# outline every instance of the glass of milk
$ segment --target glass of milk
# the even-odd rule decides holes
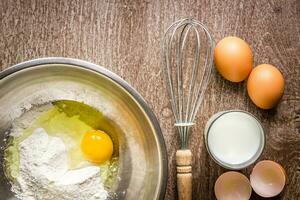
[[[256,161],[259,157],[264,149],[265,141],[265,137],[263,129],[261,123],[251,114],[245,111],[237,110],[230,110],[217,113],[210,118],[206,125],[205,129],[204,136],[206,147],[210,155],[216,163],[227,169],[236,170],[244,168],[250,165]]]

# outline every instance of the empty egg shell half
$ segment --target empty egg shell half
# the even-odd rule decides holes
[[[273,197],[278,195],[283,189],[285,185],[286,181],[286,175],[285,171],[281,165],[273,161],[268,160],[264,160],[257,163],[253,169],[250,178],[251,185],[254,191],[259,195],[263,197]]]
[[[221,175],[216,181],[214,191],[215,189],[215,195],[217,199],[218,200],[249,200],[252,192],[251,186],[249,181],[247,177],[239,172],[230,171]]]

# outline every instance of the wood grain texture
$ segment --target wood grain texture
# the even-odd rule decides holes
[[[233,84],[225,81],[215,71],[203,104],[200,110],[190,140],[190,145],[193,155],[193,199],[210,200],[215,198],[213,190],[214,184],[218,176],[226,171],[211,160],[203,143],[202,134],[205,123],[211,115],[219,111],[229,109],[241,109],[251,112],[261,120],[266,131],[267,141],[265,150],[261,158],[274,160],[282,164],[288,173],[288,183],[283,193],[273,199],[295,200],[300,199],[300,126],[299,118],[300,104],[300,0],[259,0],[255,1],[231,0],[222,1],[212,0],[166,1],[152,0],[143,0],[139,1],[121,0],[88,1],[82,0],[59,1],[53,0],[0,0],[0,64],[1,70],[23,61],[35,58],[50,56],[62,56],[83,59],[104,66],[121,76],[140,92],[149,104],[158,118],[162,129],[167,146],[169,162],[168,186],[165,199],[169,200],[177,199],[175,154],[178,146],[178,137],[172,124],[174,123],[161,74],[160,63],[160,42],[166,28],[175,20],[185,17],[193,17],[205,23],[210,29],[216,41],[226,36],[233,35],[243,38],[248,42],[253,50],[255,61],[255,65],[263,63],[269,63],[278,67],[284,75],[286,82],[285,93],[279,105],[274,110],[266,111],[258,109],[247,96],[245,83]],[[252,166],[242,171],[247,175],[251,172]],[[256,200],[261,198],[254,194],[250,198]]]
[[[177,189],[178,199],[181,200],[191,200],[192,198],[192,184],[193,180],[192,173],[192,165],[191,167],[192,161],[192,154],[190,150],[188,149],[181,149],[176,151],[176,159],[177,179]]]

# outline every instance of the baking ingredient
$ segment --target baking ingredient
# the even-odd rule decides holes
[[[9,168],[15,168],[8,170],[14,174],[15,174],[13,178],[17,175],[18,170],[16,165],[19,161],[12,161],[17,159],[17,149],[18,143],[27,137],[37,128],[42,127],[51,136],[58,137],[62,139],[68,150],[68,163],[70,169],[74,169],[83,162],[86,162],[86,159],[80,148],[82,139],[85,133],[92,130],[100,128],[106,130],[110,133],[114,134],[117,129],[108,123],[101,114],[92,113],[91,108],[86,108],[86,105],[81,105],[82,103],[71,101],[59,101],[53,106],[46,106],[41,113],[37,113],[36,109],[42,109],[41,106],[30,112],[27,112],[25,116],[17,120],[19,122],[14,124],[13,130],[11,132],[11,136],[13,136],[13,141],[11,145],[9,145],[6,151],[9,155],[8,157],[10,161]],[[118,152],[117,150],[118,146],[117,139],[114,140],[115,153],[114,157],[116,157]],[[23,125],[24,121],[29,121],[33,121],[26,126]],[[87,118],[85,113],[89,113],[90,118]],[[101,167],[107,164],[113,164],[111,163],[103,163]],[[82,111],[84,114],[83,116],[78,110]],[[30,115],[36,115],[33,119]],[[93,124],[101,124],[95,127]],[[85,121],[91,122],[88,125]],[[11,157],[15,155],[15,159]]]
[[[283,76],[279,70],[275,67],[271,65],[267,64],[261,64],[254,68],[251,73],[248,79],[247,84],[247,90],[250,97],[253,102],[259,107],[263,109],[269,109],[274,107],[278,103],[282,96],[284,91],[284,85],[285,85]]]
[[[229,168],[240,168],[246,163],[250,164],[250,163],[255,157],[259,155],[262,150],[264,142],[264,137],[262,128],[258,121],[252,116],[244,112],[238,111],[231,111],[222,114],[219,116],[217,118],[210,126],[207,138],[207,145],[210,152],[214,158]]]
[[[19,174],[16,180],[17,184],[13,184],[13,190],[18,198],[26,200],[54,200],[58,199],[63,200],[71,200],[75,199],[82,200],[103,200],[107,198],[108,194],[103,185],[100,175],[100,167],[89,165],[84,167],[72,170],[68,170],[68,159],[67,148],[61,139],[57,137],[51,137],[41,128],[36,128],[32,134],[22,141],[19,145],[19,153],[20,157],[19,170]]]
[[[278,195],[283,189],[285,185],[286,181],[286,175],[285,171],[281,165],[273,161],[268,160],[264,160],[257,163],[253,169],[250,178],[251,185],[254,191],[259,195],[263,197],[273,197]]]
[[[226,79],[232,82],[240,82],[246,79],[250,73],[253,67],[253,57],[252,52],[248,44],[243,40],[237,37],[226,37],[218,42],[215,48],[214,53],[214,57],[215,65],[220,74]]]
[[[112,155],[113,151],[113,144],[111,139],[105,132],[98,130],[91,130],[87,132],[86,132],[83,137],[81,141],[81,149],[87,159],[91,162],[98,163],[102,163],[110,159]]]
[[[80,149],[80,143],[81,139],[85,132],[94,129],[79,119],[79,115],[69,116],[59,108],[55,106],[53,106],[42,113],[34,120],[30,126],[23,130],[19,130],[18,126],[13,128],[18,130],[12,130],[12,135],[17,137],[13,137],[13,144],[8,147],[7,151],[15,151],[18,147],[18,143],[19,143],[31,134],[32,134],[35,129],[39,128],[43,128],[49,135],[55,137],[59,137],[63,141],[66,146],[68,150],[68,163],[70,169],[75,169],[81,162],[85,162],[86,160]],[[15,153],[11,153],[12,155],[16,155]]]
[[[249,180],[248,181],[247,177],[240,173],[231,171],[225,173],[220,176],[219,177],[216,182],[214,187],[215,193],[217,200],[249,200],[251,195],[252,191]]]
[[[96,164],[88,162],[82,152],[80,147],[80,143],[83,136],[88,131],[100,128],[105,130],[110,133],[115,133],[118,129],[99,112],[88,106],[79,102],[71,101],[60,101],[53,104],[47,104],[40,106],[33,107],[18,118],[13,121],[8,140],[7,147],[5,150],[5,157],[4,168],[6,177],[10,180],[15,192],[20,196],[21,196],[27,192],[20,188],[20,184],[16,180],[20,177],[21,167],[21,159],[20,149],[21,143],[34,134],[38,130],[42,129],[50,138],[59,138],[63,143],[67,152],[61,155],[67,155],[63,162],[67,162],[68,170],[72,173],[66,173],[66,182],[68,177],[73,180],[72,175],[82,177],[81,173],[90,173],[83,168],[92,167],[98,171],[86,181],[87,185],[89,181],[96,183],[91,179],[96,179],[101,182],[102,185],[109,189],[118,181],[117,177],[118,171],[118,162],[117,152],[118,145],[113,145],[116,149],[111,159],[101,164]],[[30,183],[32,187],[31,191],[40,189],[40,184],[35,182],[35,179],[26,178],[26,184]],[[54,190],[53,194],[56,193],[51,199],[62,199],[58,196],[59,193],[64,193],[64,190],[69,191],[67,187],[59,187],[59,191]],[[55,150],[60,149],[60,146],[54,144],[50,146]],[[50,184],[47,190],[52,191],[52,184]],[[80,200],[82,198],[73,197],[68,199],[76,199]],[[28,169],[28,177],[32,177]],[[35,159],[40,158],[38,155]],[[58,181],[59,184],[64,182]],[[114,137],[116,142],[118,140]],[[43,199],[42,197],[37,200]]]

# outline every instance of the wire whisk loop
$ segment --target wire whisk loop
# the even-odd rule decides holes
[[[198,110],[203,100],[205,91],[208,86],[212,71],[213,51],[214,43],[213,39],[208,30],[202,23],[194,19],[187,18],[175,22],[168,28],[164,36],[162,44],[162,66],[172,109],[176,123],[175,124],[180,136],[181,142],[181,149],[186,149],[188,144],[188,138],[190,129],[193,124]]]

